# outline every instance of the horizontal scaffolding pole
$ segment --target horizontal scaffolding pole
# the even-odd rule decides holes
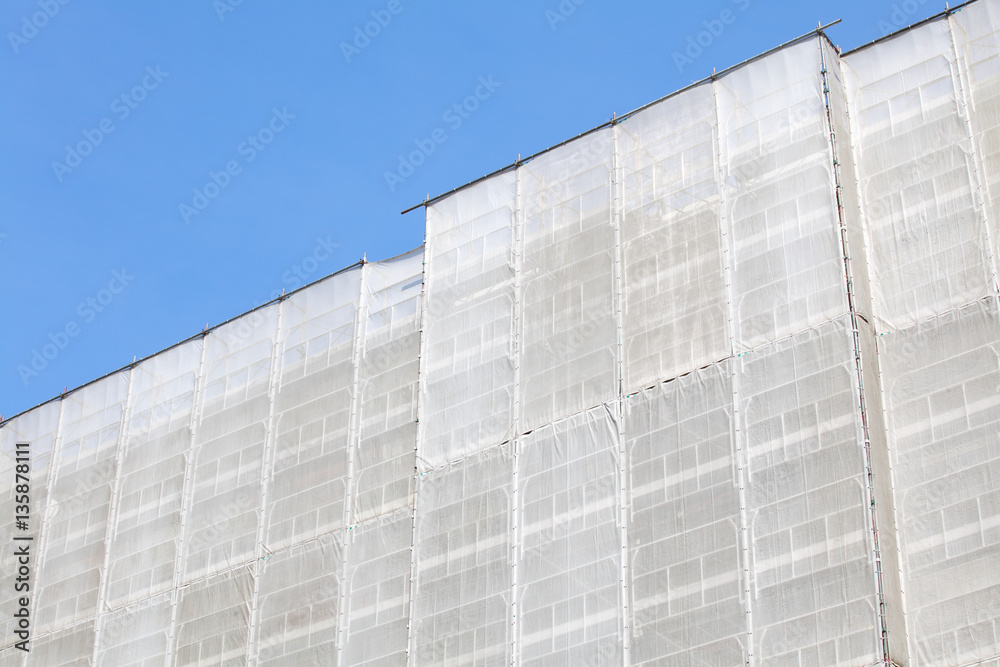
[[[0,427],[17,418],[35,409],[64,398],[79,390],[119,373],[132,369],[150,359],[201,337],[205,337],[212,332],[247,315],[282,301],[307,288],[331,278],[368,263],[365,258],[350,265],[277,297],[215,325],[206,327],[200,332],[169,346],[127,364],[119,368],[71,389],[38,404],[21,411],[14,415],[0,420]],[[400,257],[409,253],[404,253],[395,257]]]
[[[865,49],[869,47],[882,42],[919,27],[962,10],[966,6],[978,1],[979,0],[968,0],[952,8],[947,5],[944,11],[885,35],[863,45],[854,48],[841,54],[843,55],[849,55]]]
[[[818,35],[826,36],[823,31],[840,23],[843,19],[838,19],[825,25],[821,25],[813,30],[723,70],[712,74],[664,96],[566,140],[535,153],[524,159],[519,159],[512,163],[432,198],[428,198],[421,202],[402,211],[404,215],[422,206],[426,207],[473,185],[516,168],[540,156],[586,136],[626,120],[631,116],[648,108],[706,83],[722,77],[738,69],[783,49]]]

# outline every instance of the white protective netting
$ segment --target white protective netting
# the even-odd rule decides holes
[[[746,560],[742,555],[739,483],[736,477],[732,363],[726,361],[629,396],[625,424],[628,470],[630,604],[632,640],[631,653],[632,665],[679,664],[698,664],[699,656],[711,656],[718,664],[739,665],[745,660],[747,630],[743,574]]]
[[[418,250],[390,260],[365,265],[363,304],[364,335],[359,380],[359,438],[353,471],[355,487],[351,522],[356,523],[387,514],[412,504],[416,438],[417,387],[423,254]]]
[[[848,93],[842,64],[836,51],[826,40],[821,43],[829,112],[829,126],[833,133],[838,168],[830,177],[839,177],[838,183],[841,187],[841,217],[842,233],[846,243],[854,310],[867,322],[873,321],[872,287],[869,272],[868,243],[865,235],[857,166],[855,155],[857,147],[856,137],[851,128],[851,117],[853,112],[848,105]]]
[[[1000,654],[1000,501],[1000,316],[995,298],[973,304],[879,338],[899,525],[910,652],[918,665],[966,664]]]
[[[104,561],[110,509],[116,473],[116,462],[129,384],[129,372],[119,372],[88,386],[64,398],[54,468],[48,485],[49,495],[41,546],[42,558],[33,565],[38,568],[38,584],[34,614],[34,632],[38,634],[96,616]],[[34,486],[40,490],[44,488],[42,479],[36,479]]]
[[[412,513],[408,510],[402,510],[348,530],[346,539],[347,569],[344,585],[346,598],[344,616],[340,630],[342,645],[341,663],[349,665],[406,665],[409,609],[409,581],[411,565]]]
[[[514,256],[515,174],[510,172],[477,184],[458,196],[448,198],[427,208],[427,281],[426,347],[423,353],[421,407],[423,422],[420,462],[422,470],[440,466],[513,437],[513,408],[515,371],[514,350]]]
[[[183,554],[182,571],[185,583],[250,562],[255,557],[261,492],[261,473],[269,412],[269,383],[276,339],[279,306],[273,305],[255,311],[206,335],[198,413],[194,425],[194,446],[191,455],[192,479]]]
[[[749,657],[754,664],[834,665],[873,665],[880,655],[875,576],[872,566],[861,434],[852,338],[846,317],[750,353],[737,359],[735,381],[728,361],[629,396],[625,433],[628,452],[630,521],[629,525],[633,664],[654,663],[665,657],[679,663],[710,654],[722,664],[741,664]],[[740,532],[746,526],[749,554],[743,551]],[[748,657],[748,632],[753,643]],[[749,584],[749,599],[742,593]]]
[[[984,202],[988,232],[992,241],[991,248],[993,263],[988,269],[996,276],[1000,254],[1000,7],[994,2],[978,2],[965,8],[951,18],[951,22],[965,95],[964,102],[970,118],[979,171],[976,182],[980,190],[980,201]]]
[[[28,664],[50,667],[90,667],[94,641],[94,621],[59,630],[39,638],[33,644],[28,659]],[[16,657],[10,664],[18,664]]]
[[[876,344],[869,244],[866,234],[857,160],[858,137],[851,127],[852,114],[843,63],[834,48],[824,40],[822,53],[829,108],[829,124],[834,136],[834,159],[838,164],[835,172],[840,188],[841,221],[846,266],[855,317],[857,362],[861,367],[859,391],[864,408],[858,436],[863,442],[867,439],[866,460],[871,472],[869,498],[873,505],[871,520],[876,541],[875,554],[878,559],[875,564],[878,589],[882,599],[882,621],[890,658],[903,665],[908,661],[901,579],[898,566],[899,544],[882,397],[882,382]]]
[[[246,664],[253,585],[253,578],[249,569],[239,568],[188,585],[180,590],[177,606],[177,615],[172,665],[220,665],[236,667]]]
[[[181,529],[185,471],[192,444],[191,422],[204,342],[198,339],[174,348],[143,362],[133,369],[130,411],[127,421],[119,474],[120,484],[114,530],[111,535],[109,569],[106,599],[107,606],[113,608],[169,590],[173,587]]]
[[[744,452],[747,523],[750,531],[753,652],[759,664],[834,665],[873,665],[881,656],[880,637],[868,507],[853,338],[846,316],[739,358],[737,372],[742,447]]]
[[[893,493],[892,472],[888,441],[881,371],[877,348],[877,338],[872,327],[868,322],[858,319],[858,337],[863,375],[864,394],[869,442],[869,462],[875,483],[872,493],[875,504],[875,515],[880,561],[877,566],[881,573],[881,589],[885,606],[885,620],[890,654],[900,665],[908,661],[909,653],[906,636],[902,582],[902,574],[899,568],[900,546],[897,506],[898,502]]]
[[[780,51],[718,80],[715,87],[718,103],[722,189],[731,253],[733,316],[736,350],[755,347],[829,320],[847,311],[844,273],[833,185],[830,144],[820,78],[821,64],[817,40],[808,40]]]
[[[513,462],[509,446],[491,449],[454,465],[421,475],[418,480],[418,503],[416,517],[416,573],[413,620],[413,648],[415,665],[470,665],[493,666],[508,665],[510,660],[511,525]]]
[[[29,592],[36,591],[38,544],[42,519],[46,512],[47,500],[47,480],[55,444],[61,406],[61,402],[55,401],[43,405],[11,421],[0,430],[0,472],[2,479],[11,481],[11,492],[0,495],[0,560],[7,583],[0,593],[0,619],[3,625],[2,646],[10,646],[21,639],[14,633],[18,625],[13,616],[19,609],[18,600],[24,594],[15,590],[15,583],[28,583]],[[18,507],[16,488],[14,484],[18,453],[17,442],[29,443],[29,517],[27,530],[18,529],[15,522]],[[19,563],[15,552],[21,545],[13,537],[31,536],[35,546],[31,549],[36,559],[27,576],[27,581],[17,582]]]
[[[349,449],[353,444],[352,414],[355,394],[355,355],[359,345],[356,329],[362,269],[358,268],[337,275],[290,296],[283,304],[280,379],[276,392],[273,425],[275,441],[271,467],[266,512],[267,532],[264,539],[269,550],[276,550],[344,526],[349,466]]]
[[[171,595],[163,594],[128,605],[102,615],[99,621],[100,637],[96,663],[97,667],[149,667],[164,665],[168,651],[171,610]]]
[[[258,610],[256,648],[259,666],[298,664],[303,665],[336,664],[339,626],[343,550],[340,533],[331,533],[267,557],[258,574]]]
[[[878,331],[889,331],[982,297],[988,292],[988,247],[985,230],[974,197],[973,160],[967,122],[963,117],[956,78],[955,53],[947,21],[941,19],[867,49],[846,56],[843,60],[852,117],[863,209],[870,244],[868,257],[873,281],[874,307]]]
[[[824,665],[996,666],[1000,648],[1000,313],[996,275],[1000,211],[1000,8],[984,0],[843,57],[822,37],[803,39],[429,204],[426,247],[383,262],[360,264],[24,414],[0,428],[0,471],[12,478],[15,442],[32,442],[32,533],[37,547],[31,656],[14,649],[12,590],[0,593],[1,665],[415,665],[602,664]],[[3,566],[13,572],[14,492],[0,496]]]
[[[991,3],[983,2],[844,59],[853,117],[864,215],[871,246],[868,256],[874,289],[879,365],[881,371],[900,558],[897,570],[882,553],[887,588],[901,578],[909,657],[914,665],[967,665],[1000,654],[997,611],[1000,607],[1000,580],[991,564],[998,557],[996,483],[998,399],[997,360],[1000,332],[997,321],[995,245],[989,242],[998,222],[991,192],[997,179],[996,49],[997,9]]]
[[[612,218],[612,131],[608,129],[588,135],[530,161],[518,170],[523,221],[523,258],[521,264],[521,316],[520,403],[519,431],[523,432],[612,399],[616,393],[616,336],[614,260],[615,252]]]
[[[517,553],[517,618],[519,663],[524,665],[577,664],[614,664],[621,661],[622,642],[619,498],[619,432],[609,406],[601,406],[539,428],[521,440],[518,464],[519,522]]]
[[[704,84],[628,118],[617,129],[622,176],[621,244],[623,261],[625,389],[639,389],[729,356],[732,351],[727,330],[727,288],[723,265],[723,235],[720,228],[720,197],[716,174],[716,111],[712,84]]]

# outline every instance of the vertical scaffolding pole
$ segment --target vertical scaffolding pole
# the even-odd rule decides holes
[[[107,590],[109,584],[111,547],[117,528],[117,519],[121,488],[121,472],[127,444],[132,404],[135,370],[134,364],[129,371],[128,388],[120,422],[119,433],[113,470],[112,489],[108,517],[108,525],[105,532],[103,564],[100,573],[100,581],[97,602],[97,618],[95,622],[95,634],[92,658],[92,664],[98,665],[98,654],[102,632],[102,620],[106,618]]]
[[[421,295],[419,304],[420,308],[416,390],[417,394],[415,441],[414,439],[413,505],[411,514],[412,526],[410,553],[410,568],[408,582],[407,645],[406,652],[407,665],[414,665],[416,649],[414,628],[415,610],[414,596],[417,581],[417,513],[419,472],[418,467],[419,455],[424,426],[420,422],[421,411],[423,404],[424,360],[426,348],[427,310],[427,292],[429,256],[427,249],[427,226],[426,222],[427,208],[425,206],[425,231],[423,247]]]
[[[251,572],[253,585],[247,644],[246,665],[252,666],[257,664],[256,640],[257,628],[257,612],[259,596],[259,583],[263,562],[271,555],[264,545],[266,530],[266,514],[271,465],[276,442],[275,406],[277,393],[280,387],[280,382],[283,358],[283,338],[284,316],[287,306],[286,296],[282,295],[279,299],[277,325],[269,375],[268,400],[268,411],[261,465],[260,481],[261,497],[259,506],[258,527],[255,546],[255,556]]]
[[[522,167],[520,163],[516,163],[515,172],[515,194],[513,259],[514,263],[513,347],[514,367],[514,381],[512,415],[513,428],[512,449],[512,484],[510,538],[511,547],[509,553],[511,570],[510,611],[511,666],[516,667],[519,663],[517,640],[519,630],[518,609],[518,587],[519,537],[519,452],[521,440],[520,431],[520,378],[522,323],[521,318],[521,283],[524,242],[523,236],[524,218],[521,181]]]
[[[359,299],[356,311],[354,334],[352,391],[347,443],[348,453],[348,467],[345,485],[345,501],[341,532],[343,538],[341,571],[339,593],[337,636],[337,648],[338,664],[344,665],[343,651],[347,633],[346,621],[347,615],[348,564],[354,483],[354,470],[361,414],[360,399],[362,389],[360,385],[360,370],[364,358],[368,315],[368,301],[366,297],[366,277],[369,271],[366,260],[362,259],[360,264],[359,289]]]
[[[734,265],[735,241],[730,233],[725,186],[726,171],[725,166],[728,156],[724,154],[724,145],[718,92],[719,82],[714,77],[711,83],[715,102],[715,131],[713,135],[716,142],[715,159],[715,177],[720,199],[719,208],[719,221],[727,305],[726,312],[726,323],[730,346],[729,359],[732,384],[732,428],[734,468],[734,481],[738,488],[739,508],[740,578],[746,625],[745,664],[749,667],[756,665],[754,654],[753,605],[749,520],[747,502],[747,461],[742,439],[738,357],[737,324],[735,315],[734,282],[735,269]]]
[[[855,357],[854,361],[858,392],[858,405],[861,415],[866,483],[865,494],[869,512],[871,547],[874,560],[874,573],[877,601],[877,615],[883,664],[887,667],[891,665],[882,576],[882,560],[879,546],[874,474],[872,467],[871,444],[865,396],[857,306],[852,276],[852,265],[844,207],[836,134],[830,102],[830,87],[828,75],[828,65],[823,47],[823,38],[820,34],[816,40],[820,56],[822,93],[829,140],[833,184],[839,229],[852,334],[852,341]]]
[[[622,244],[621,239],[622,180],[624,171],[620,164],[618,148],[619,122],[614,122],[611,127],[612,138],[611,213],[615,244],[614,267],[615,294],[614,301],[614,314],[616,326],[616,375],[618,448],[617,455],[619,467],[618,471],[619,483],[618,494],[619,498],[620,560],[621,629],[623,642],[623,666],[628,667],[630,663],[630,628],[628,534],[628,505],[626,485],[627,475],[624,423],[625,418],[623,317],[624,311]]]
[[[30,601],[30,619],[37,619],[40,587],[39,579],[44,563],[50,527],[48,518],[52,513],[53,491],[58,476],[56,470],[62,446],[66,396],[64,394],[60,400],[59,415],[51,452],[49,468],[45,487],[47,498],[38,533],[37,550],[38,556],[34,572],[34,578],[29,590],[33,591]],[[37,636],[30,639],[37,641]],[[25,654],[25,664],[27,661],[27,654]]]
[[[192,404],[189,430],[192,438],[186,455],[180,514],[180,532],[175,559],[174,575],[171,590],[171,618],[167,646],[167,657],[166,664],[170,665],[174,664],[180,590],[183,581],[184,557],[190,522],[190,516],[193,500],[193,493],[197,428],[200,421],[200,412],[203,408],[202,397],[205,386],[205,368],[209,331],[203,331],[201,357]]]

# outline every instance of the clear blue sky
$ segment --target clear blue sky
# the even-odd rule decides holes
[[[943,2],[714,0],[687,3],[582,1],[432,2],[428,0],[366,0],[362,2],[199,0],[86,2],[82,0],[4,0],[0,13],[0,276],[4,316],[0,320],[0,412],[7,417],[183,339],[269,299],[274,292],[323,277],[361,258],[383,259],[416,247],[423,241],[423,210],[400,216],[401,210],[567,138],[697,80],[837,18],[845,21],[828,32],[845,50],[943,10]],[[422,165],[399,164],[422,144]]]

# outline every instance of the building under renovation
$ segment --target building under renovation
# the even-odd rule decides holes
[[[426,203],[425,246],[391,260],[355,265],[10,419],[1,428],[3,480],[14,479],[19,442],[30,443],[32,503],[29,530],[15,527],[15,493],[2,497],[1,665],[427,665],[996,666],[1000,659],[1000,0],[978,0],[842,55],[819,30]],[[29,592],[14,593],[18,536],[33,539]],[[23,595],[30,611],[30,654],[15,647]]]

